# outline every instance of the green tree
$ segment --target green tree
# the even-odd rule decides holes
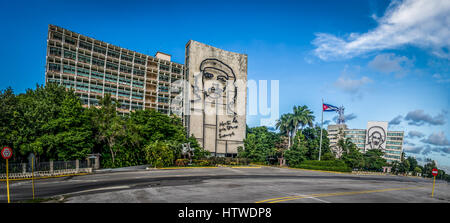
[[[347,138],[346,140],[340,139],[338,144],[342,147],[343,153],[341,157],[341,159],[345,162],[348,167],[360,169],[365,167],[365,161],[364,156],[359,150],[355,144],[353,143]]]
[[[114,167],[118,166],[116,163],[116,157],[118,152],[122,149],[125,144],[126,131],[125,126],[125,122],[123,118],[117,115],[116,109],[121,106],[116,100],[112,98],[110,94],[105,94],[104,97],[99,99],[100,108],[93,107],[93,113],[92,120],[95,130],[97,143],[104,144],[109,154],[104,157],[103,161],[106,166]]]
[[[292,123],[293,127],[294,125],[293,135],[296,136],[299,129],[299,127],[301,132],[305,126],[307,125],[311,127],[313,126],[313,122],[315,118],[312,114],[314,113],[310,110],[309,111],[308,107],[305,105],[301,106],[294,106],[293,110]],[[300,141],[300,138],[296,138],[299,139]]]
[[[71,90],[67,90],[65,87],[53,84],[47,84],[46,87],[37,85],[36,90],[27,89],[26,93],[16,96],[15,106],[13,114],[13,121],[10,122],[8,127],[12,130],[6,138],[12,146],[20,160],[23,161],[29,153],[33,152],[42,160],[55,160],[84,159],[91,150],[93,141],[91,128],[90,128],[87,115],[81,104],[79,97]]]
[[[352,147],[356,147],[356,145],[352,142],[350,138],[341,138],[338,140],[337,147],[337,156],[340,157],[345,153],[349,154]]]
[[[276,157],[282,154],[277,154],[276,145],[280,143],[281,139],[279,134],[269,131],[264,125],[260,127],[248,128],[247,132],[247,136],[244,142],[244,148],[238,149],[238,157],[248,158],[256,162],[266,162],[269,157]]]
[[[12,147],[13,145],[13,141],[15,140],[15,136],[14,132],[18,126],[16,126],[15,118],[17,114],[17,108],[18,100],[13,91],[11,87],[8,87],[7,89],[0,91],[0,145],[2,149],[4,145]]]
[[[417,165],[413,171],[415,175],[419,173],[421,174],[422,173],[422,169],[418,166]]]
[[[320,139],[320,126],[317,126],[313,128],[309,127],[303,129],[302,132],[305,138],[305,145],[307,149],[306,154],[307,159],[312,160],[318,160],[319,155]],[[321,161],[322,160],[330,160],[334,159],[334,157],[331,150],[329,146],[329,141],[326,130],[323,130],[322,141]]]
[[[402,159],[404,160],[400,163],[399,168],[399,172],[401,173],[405,173],[405,174],[409,172],[410,168],[410,164],[408,160],[406,159]]]
[[[298,165],[304,161],[308,159],[307,158],[306,154],[308,149],[307,148],[305,140],[305,136],[299,131],[298,131],[296,136],[294,139],[294,143],[292,147],[288,150],[285,153],[285,158],[289,166],[294,166]]]
[[[383,166],[386,166],[387,164],[386,160],[383,158],[384,152],[378,149],[372,149],[367,151],[366,151],[365,155],[364,153],[365,167],[366,169],[376,171],[381,171]]]
[[[416,168],[417,166],[418,168],[418,162],[415,157],[410,156],[408,157],[407,158],[407,159],[410,165],[409,171],[415,172]]]
[[[280,134],[285,135],[287,136],[288,140],[288,147],[285,149],[289,149],[291,146],[291,139],[292,131],[293,131],[295,127],[292,120],[293,119],[293,115],[291,114],[283,114],[276,122],[275,128],[280,130]]]
[[[160,167],[164,167],[172,165],[175,159],[174,152],[170,147],[169,143],[167,142],[157,140],[157,141],[148,144],[144,149],[145,153],[145,157],[147,161],[151,166],[156,168]]]
[[[423,176],[429,178],[433,178],[432,171],[432,169],[436,168],[437,170],[437,166],[435,161],[430,159],[427,159],[426,162],[426,164],[424,165],[422,170]]]

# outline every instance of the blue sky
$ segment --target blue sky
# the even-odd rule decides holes
[[[322,1],[160,1],[0,1],[0,22],[2,26],[0,62],[2,69],[0,76],[0,89],[11,86],[17,94],[44,82],[46,43],[48,24],[54,24],[82,34],[149,55],[153,55],[158,51],[170,53],[174,62],[184,63],[184,45],[191,39],[231,51],[248,54],[248,80],[279,80],[280,114],[291,112],[293,105],[306,105],[316,114],[316,122],[320,122],[321,100],[334,105],[342,105],[346,108],[347,124],[352,128],[365,128],[369,120],[391,121],[391,130],[403,130],[407,136],[405,148],[406,153],[421,159],[428,157],[436,160],[441,167],[450,171],[450,134],[449,130],[450,94],[450,55],[450,4],[444,0],[425,0],[388,1],[382,0]],[[263,116],[248,116],[247,122],[248,126],[257,126]],[[333,123],[334,114],[326,113],[324,119]]]

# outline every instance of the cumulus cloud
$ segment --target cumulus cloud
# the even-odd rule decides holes
[[[407,153],[420,154],[423,148],[424,147],[418,146],[406,146],[405,144],[404,148],[404,152]]]
[[[354,113],[350,113],[352,114],[344,115],[345,121],[349,121],[357,118],[357,114],[356,116]],[[336,117],[333,117],[333,121],[336,122],[337,122],[338,118],[338,116],[334,116]]]
[[[426,155],[430,154],[433,150],[430,146],[425,146],[422,151],[421,153],[422,155]]]
[[[409,130],[407,137],[410,138],[421,138],[425,136],[422,132],[411,130],[410,132]]]
[[[424,110],[419,109],[409,112],[408,113],[405,118],[406,121],[410,121],[407,123],[410,125],[421,126],[425,124],[434,125],[444,125],[445,123],[445,114],[444,116],[445,111],[443,111],[439,114],[434,117],[430,115],[425,113]]]
[[[450,154],[450,147],[441,147],[443,148],[439,148],[440,152],[447,154]]]
[[[439,83],[450,83],[450,75],[441,74],[437,73],[435,73],[432,77]]]
[[[370,52],[391,49],[395,49],[407,45],[412,45],[429,50],[437,56],[445,58],[450,58],[449,50],[450,46],[450,15],[450,1],[446,0],[405,0],[403,1],[392,1],[382,17],[373,17],[378,24],[374,29],[362,34],[356,33],[352,33],[344,37],[338,37],[334,35],[325,33],[317,33],[315,38],[312,42],[316,47],[314,54],[324,60],[346,58],[350,58]]]
[[[396,77],[402,77],[406,75],[407,69],[413,65],[413,61],[404,56],[396,56],[395,54],[391,53],[386,53],[384,54],[380,54],[375,57],[372,61],[370,61],[368,65],[373,69],[380,72],[388,74],[392,73],[396,73]]]
[[[422,142],[438,146],[450,146],[450,142],[449,141],[446,137],[443,131],[441,131],[437,133],[433,133],[426,139],[421,140],[421,142]]]
[[[369,77],[364,76],[360,79],[351,79],[350,77],[340,76],[337,81],[334,82],[334,86],[339,89],[346,93],[350,94],[350,95],[358,97],[362,97],[362,88],[366,85],[373,82]]]
[[[407,140],[404,140],[404,145],[415,146],[416,144],[411,142]]]
[[[396,117],[389,122],[389,125],[399,125],[401,122],[403,117],[400,115]]]

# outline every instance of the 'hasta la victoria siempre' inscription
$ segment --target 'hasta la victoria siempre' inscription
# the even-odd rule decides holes
[[[219,138],[230,137],[234,136],[235,134],[233,130],[238,128],[238,122],[236,119],[236,117],[233,117],[233,121],[229,120],[225,122],[220,122],[219,125]]]

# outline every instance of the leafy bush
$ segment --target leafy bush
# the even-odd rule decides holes
[[[182,167],[187,166],[189,162],[189,160],[187,159],[177,159],[175,162],[175,166]]]
[[[351,168],[346,165],[344,161],[340,160],[330,160],[324,161],[312,160],[308,160],[293,166],[295,168],[309,169],[320,170],[330,171],[347,172],[351,172],[352,170]]]
[[[206,158],[211,165],[247,165],[250,163],[250,159],[244,158],[240,158],[222,157],[208,157],[210,158]],[[204,160],[206,160],[205,159],[201,159]]]
[[[147,162],[153,167],[164,167],[172,165],[174,160],[174,153],[167,142],[160,141],[156,141],[152,143],[151,143],[144,147]]]
[[[199,166],[210,166],[212,165],[210,161],[206,160],[197,160],[193,161],[194,163],[194,165]]]

